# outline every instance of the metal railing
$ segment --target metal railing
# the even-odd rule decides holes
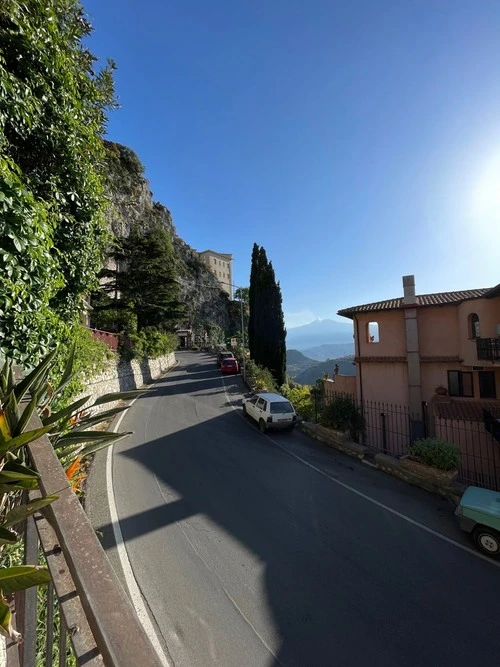
[[[37,495],[57,495],[58,499],[28,520],[25,525],[24,538],[24,561],[36,565],[41,550],[53,581],[48,585],[45,630],[45,667],[52,667],[54,635],[54,602],[59,606],[61,622],[59,641],[59,667],[66,666],[66,645],[68,636],[77,664],[92,667],[103,665],[111,667],[159,667],[162,663],[148,638],[79,501],[72,488],[48,438],[45,435],[28,446],[30,462],[40,476],[40,490]],[[37,588],[31,588],[15,596],[13,605],[17,630],[23,634],[23,644],[9,644],[7,650],[8,666],[34,667],[37,663]],[[33,415],[26,429],[30,430],[42,427],[38,416]]]
[[[105,343],[109,347],[115,351],[117,351],[119,346],[120,340],[120,335],[115,333],[104,331],[89,327],[90,331],[95,338]]]
[[[500,338],[476,338],[476,346],[477,356],[478,360],[497,361],[500,361]]]

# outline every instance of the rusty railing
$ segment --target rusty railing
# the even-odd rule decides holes
[[[38,664],[52,667],[54,647],[54,604],[59,606],[60,615],[58,667],[66,667],[67,637],[77,664],[92,667],[105,665],[111,667],[159,667],[164,663],[151,644],[77,497],[74,493],[48,438],[44,436],[28,446],[30,462],[40,475],[41,496],[56,494],[58,499],[28,520],[25,525],[24,538],[24,559],[26,563],[37,564],[40,551],[45,558],[52,580],[48,587],[45,629],[45,657],[42,664],[37,656],[37,588],[31,588],[16,595],[13,604],[15,627],[22,633],[24,640],[22,644],[7,643],[7,667],[34,667]],[[42,426],[39,417],[33,415],[26,429],[31,430]]]

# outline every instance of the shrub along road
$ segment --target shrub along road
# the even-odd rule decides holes
[[[213,356],[188,352],[179,354],[180,365],[128,410],[120,428],[135,431],[134,435],[114,446],[113,459],[114,492],[120,525],[133,572],[160,637],[176,666],[373,665],[460,667],[477,663],[497,665],[500,646],[498,629],[499,567],[476,555],[455,524],[451,504],[323,447],[298,432],[264,436],[241,414],[242,378],[221,378]],[[105,453],[99,454],[89,481],[87,507],[95,527],[102,531],[104,544],[119,569],[105,493]]]

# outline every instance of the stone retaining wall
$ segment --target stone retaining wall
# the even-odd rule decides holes
[[[356,458],[362,460],[368,451],[367,447],[351,441],[346,433],[327,428],[320,425],[303,422],[300,427],[309,436],[325,444]]]
[[[176,364],[175,353],[153,359],[133,360],[129,362],[121,361],[111,361],[103,372],[89,380],[82,395],[90,395],[88,405],[92,404],[96,399],[104,394],[134,390],[149,384],[158,378]],[[102,409],[110,409],[118,403],[109,403],[102,406]]]

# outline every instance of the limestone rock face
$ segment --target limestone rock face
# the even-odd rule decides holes
[[[177,234],[170,211],[163,205],[154,201],[148,182],[144,176],[144,167],[135,153],[128,147],[112,142],[106,142],[107,153],[108,157],[106,167],[110,205],[107,217],[107,226],[115,237],[127,237],[135,224],[144,229],[159,225],[170,233],[176,254],[178,274],[181,285],[181,296],[188,308],[188,321],[178,323],[182,326],[192,325],[201,342],[202,331],[207,331],[212,337],[220,335],[221,342],[228,335],[232,335],[239,330],[238,308],[220,288],[217,280],[207,267],[200,261],[198,253],[181,238]]]

